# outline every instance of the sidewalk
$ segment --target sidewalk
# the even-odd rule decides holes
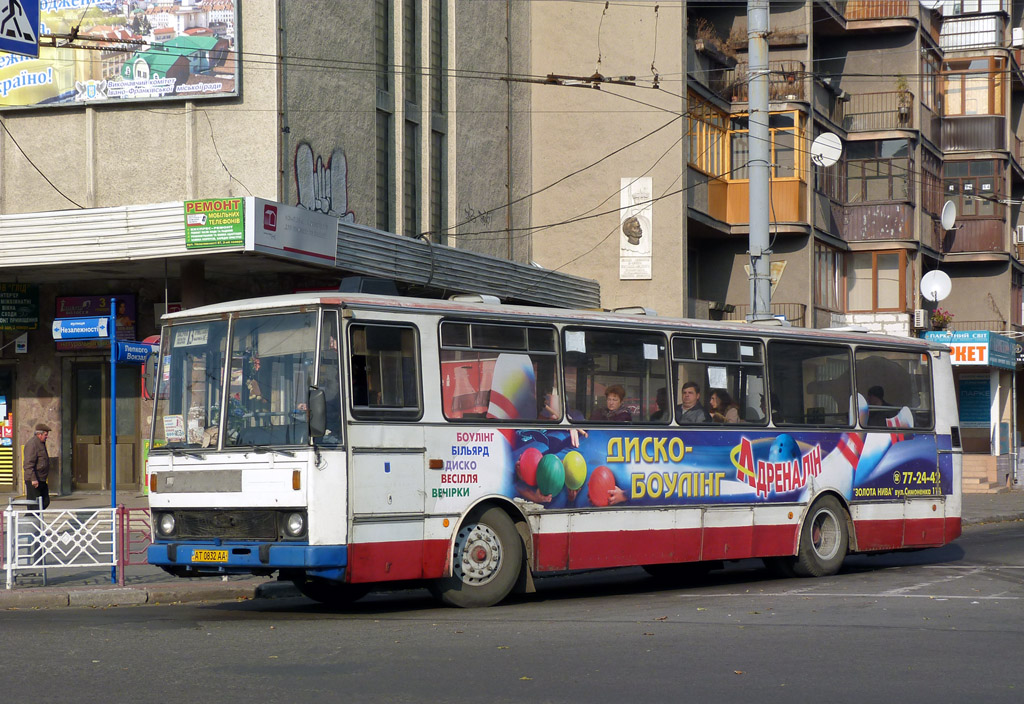
[[[96,607],[183,602],[240,600],[262,598],[285,598],[299,596],[298,591],[289,583],[282,583],[272,579],[245,577],[186,579],[172,577],[157,567],[146,565],[126,566],[124,588],[111,584],[109,569],[52,569],[47,572],[47,586],[43,586],[42,574],[18,574],[15,589],[5,590],[0,583],[0,611],[11,609],[48,608],[61,606]],[[962,523],[966,526],[997,522],[1024,520],[1024,490],[1013,490],[995,494],[963,494]],[[52,497],[50,509],[68,509],[110,506],[110,493],[76,492],[71,497]],[[137,492],[120,492],[117,501],[131,508],[148,507],[147,497]],[[0,494],[0,505],[6,508],[8,495]]]

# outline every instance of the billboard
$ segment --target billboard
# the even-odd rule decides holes
[[[135,0],[41,0],[39,25],[40,45],[39,58],[0,53],[0,109],[43,107],[149,100],[179,100],[238,95],[239,62],[237,31],[239,19],[238,0],[184,0],[160,2],[139,2]],[[46,46],[50,36],[66,46]],[[74,31],[76,38],[69,46],[67,39]]]

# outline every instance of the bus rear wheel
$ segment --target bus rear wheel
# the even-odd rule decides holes
[[[798,553],[792,565],[793,572],[800,577],[818,577],[834,575],[838,572],[847,553],[849,538],[847,527],[846,513],[839,501],[834,496],[823,496],[813,504],[801,531]]]
[[[482,511],[470,514],[460,528],[455,539],[452,576],[439,579],[431,584],[431,591],[443,602],[452,606],[471,608],[491,606],[503,600],[513,589],[522,569],[524,551],[522,540],[511,518],[499,507],[493,506]]]
[[[370,591],[368,585],[347,583],[317,578],[297,578],[292,580],[298,590],[306,597],[331,607],[343,607],[349,605],[364,596]]]

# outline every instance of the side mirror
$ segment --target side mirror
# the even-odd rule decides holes
[[[326,400],[324,390],[319,388],[311,387],[309,391],[308,400],[308,412],[309,416],[308,421],[310,436],[314,438],[322,438],[326,433]]]
[[[156,393],[158,367],[159,365],[159,352],[155,351],[149,355],[143,366],[143,399],[150,400],[156,397]]]

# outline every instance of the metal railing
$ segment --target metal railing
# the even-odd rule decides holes
[[[787,100],[805,100],[805,82],[804,64],[799,61],[789,60],[769,61],[769,99],[778,101]],[[724,72],[726,92],[732,101],[744,102],[748,100],[749,66],[747,62],[740,62],[734,68]]]
[[[804,316],[805,318],[806,305],[801,303],[771,303],[769,312],[773,316],[784,316],[787,321],[792,325],[796,327],[805,327]],[[733,311],[724,313],[722,319],[725,320],[745,320],[751,309],[750,304],[736,304]]]
[[[852,94],[846,107],[843,119],[843,127],[847,132],[870,131],[911,128],[913,124],[913,108],[916,103],[912,91],[889,91],[874,93]]]
[[[114,508],[60,509],[39,510],[31,508],[26,501],[12,502],[0,514],[0,563],[6,575],[6,589],[12,589],[18,572],[41,572],[45,586],[47,571],[53,569],[94,569],[98,567],[117,568],[118,584],[124,585],[124,570],[126,566],[147,564],[146,553],[152,534],[150,512],[145,508],[128,509],[123,506]]]

